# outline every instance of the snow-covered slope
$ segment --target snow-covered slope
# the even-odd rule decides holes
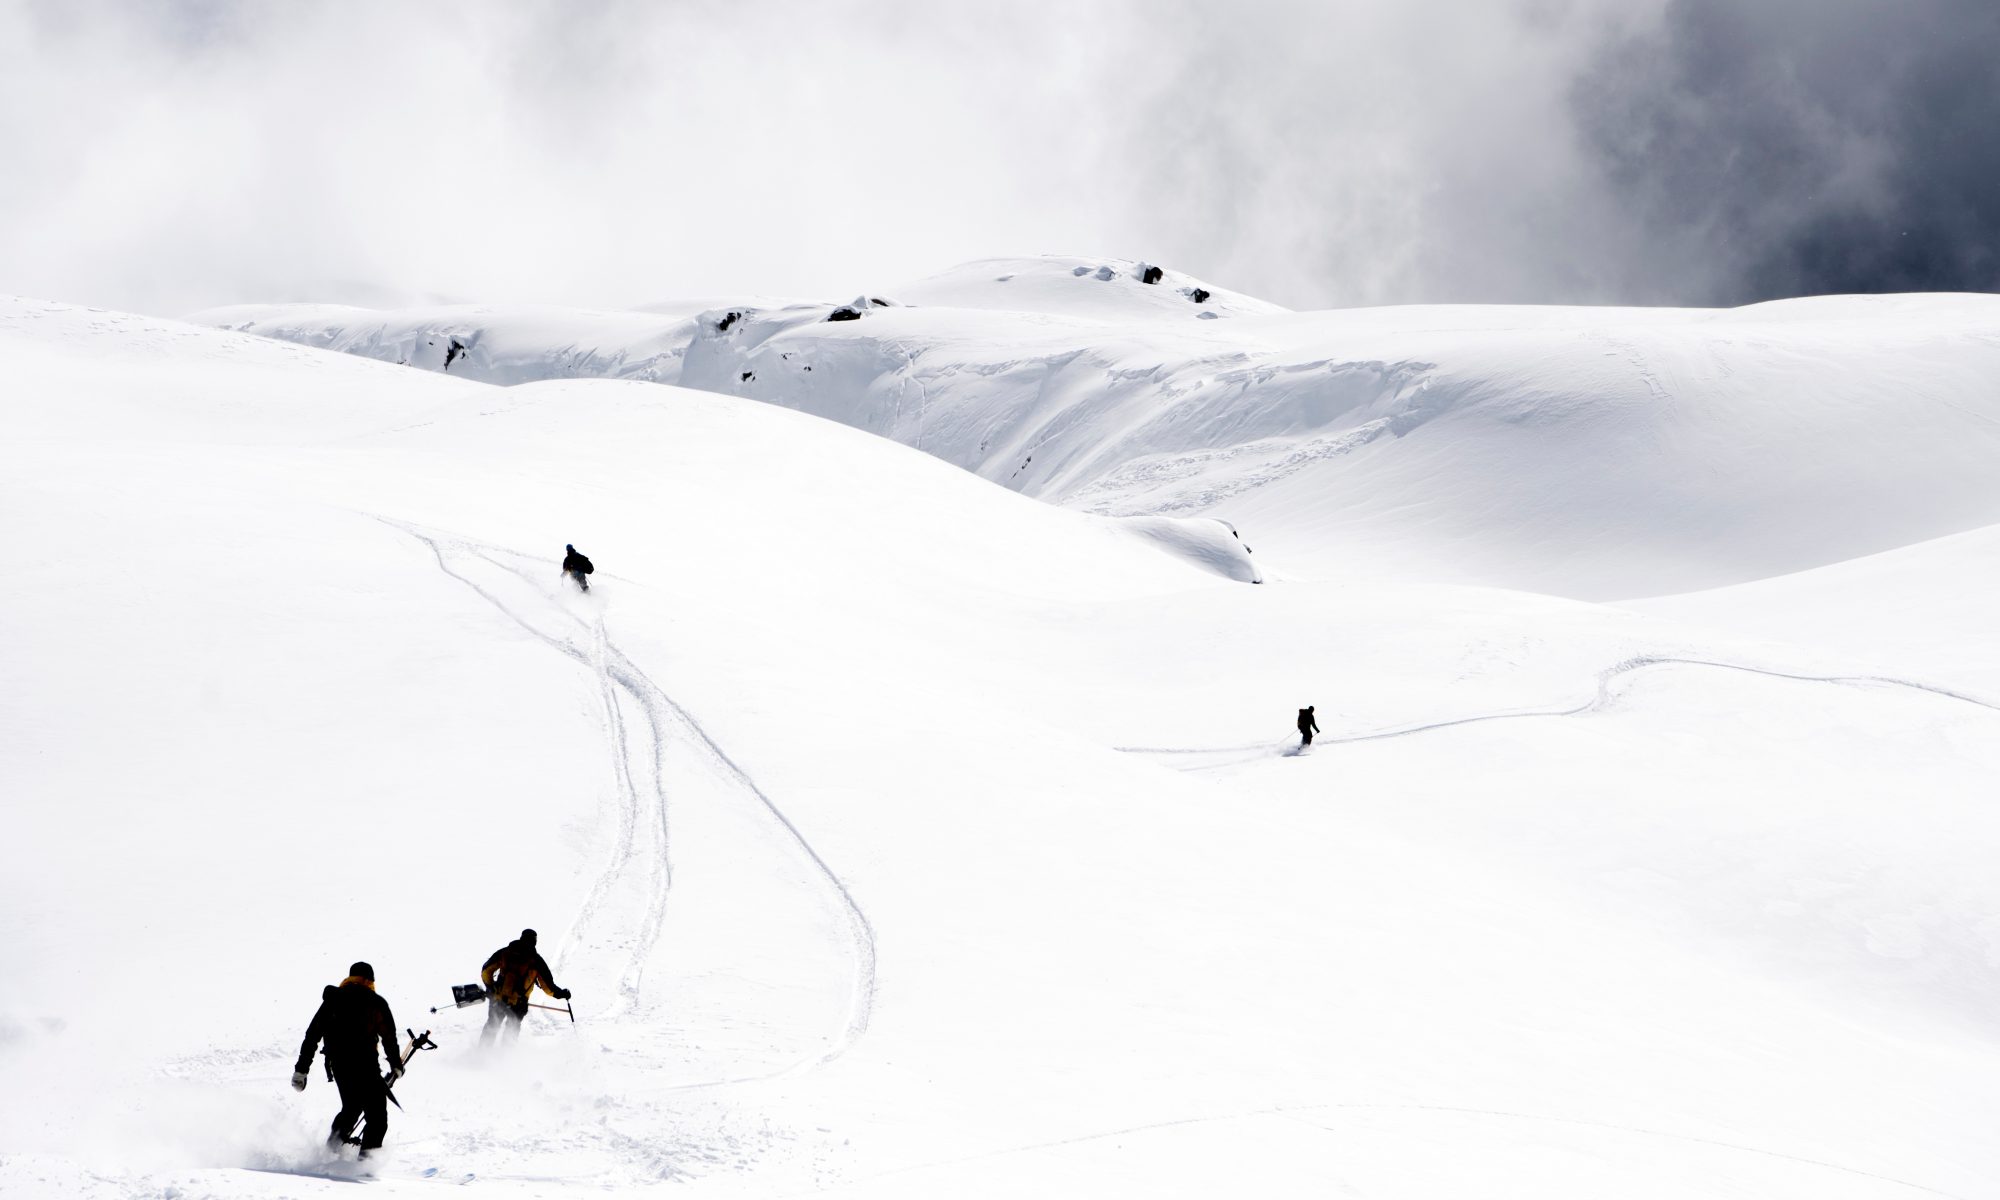
[[[1291,314],[1219,290],[1201,307],[1188,304],[1177,275],[1147,286],[1131,264],[1052,259],[977,263],[884,296],[906,306],[806,304],[718,307],[671,325],[651,316],[474,311],[360,314],[286,308],[205,313],[201,321],[399,361],[427,362],[455,337],[469,347],[458,370],[496,383],[584,375],[640,378],[748,397],[823,416],[916,447],[1011,489],[1078,509],[1124,515],[1209,515],[1231,522],[1277,572],[1320,578],[1412,576],[1608,599],[1689,591],[1818,566],[2000,521],[2000,335],[2000,298],[1983,296],[1832,297],[1727,311],[1444,307]]]
[[[574,380],[503,388],[215,330],[16,300],[1,307],[0,622],[12,634],[0,704],[0,935],[20,985],[0,999],[0,1193],[325,1196],[349,1185],[311,1177],[333,1090],[289,1091],[290,1059],[322,986],[367,957],[401,1020],[441,1042],[405,1079],[376,1185],[396,1194],[467,1181],[495,1197],[583,1190],[768,1195],[1974,1196],[2000,1175],[1986,1120],[2000,1096],[1995,1024],[2000,699],[1983,678],[1935,676],[1944,646],[1772,638],[1752,589],[1713,594],[1698,621],[1478,586],[1279,577],[1256,588],[1222,525],[1112,520],[1038,503],[910,449],[778,406],[636,382]],[[480,1011],[425,1013],[524,924],[538,927],[579,1023],[538,1012],[514,1055],[478,1053]],[[1439,457],[1505,471],[1503,398],[1483,395],[1380,448],[1451,435]],[[915,307],[773,331],[767,353],[877,354]],[[1967,578],[1985,551],[1976,537],[1863,564],[1884,596]],[[1048,315],[949,313],[961,362],[975,359],[979,319],[1000,338],[1076,337]],[[1951,376],[1973,335],[1902,333],[1912,378]],[[1557,329],[1498,329],[1454,333],[1496,357],[1561,343]],[[1500,506],[1495,545],[1542,571],[1525,511]],[[1789,554],[1772,539],[1724,536],[1750,571],[1775,574]],[[1946,458],[1905,521],[1971,493]],[[1387,508],[1352,516],[1362,545],[1421,529]],[[1612,508],[1626,482],[1594,473],[1571,479],[1576,506]],[[556,578],[565,541],[598,562],[587,598]],[[1354,337],[1417,338],[1395,314],[1357,314]],[[1326,736],[1292,754],[1291,712],[1311,702]],[[1860,454],[1834,419],[1808,445],[1820,459]],[[1186,323],[1192,358],[1242,318]],[[1838,546],[1847,509],[1829,503],[1809,531]],[[1622,528],[1678,512],[1659,502],[1612,513]],[[1582,420],[1562,450],[1618,445]],[[1520,426],[1568,428],[1538,401]]]
[[[627,378],[672,383],[679,378],[679,361],[691,330],[690,313],[614,312],[552,308],[504,308],[470,305],[380,311],[346,306],[302,305],[221,307],[201,314],[202,322],[311,346],[502,385],[563,378]]]
[[[1989,695],[2000,694],[2000,635],[1996,635],[1995,597],[2000,595],[2000,526],[1989,527],[1812,570],[1705,592],[1661,598],[1636,605],[1642,610],[1740,637],[1834,649],[1855,661],[1922,671],[1926,678]]]

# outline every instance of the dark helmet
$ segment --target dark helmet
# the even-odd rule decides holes
[[[519,940],[524,944],[531,947],[535,945],[537,940],[537,934],[534,929],[530,928],[522,930]]]
[[[375,982],[375,976],[372,966],[364,961],[357,961],[350,966],[348,975],[362,978],[370,982]]]

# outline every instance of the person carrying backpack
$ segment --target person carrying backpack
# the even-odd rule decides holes
[[[396,1023],[388,1003],[376,993],[373,968],[366,961],[354,962],[342,984],[324,988],[321,1004],[306,1032],[292,1079],[293,1089],[303,1092],[316,1050],[323,1040],[327,1067],[338,1089],[342,1105],[332,1123],[327,1143],[330,1148],[357,1143],[353,1135],[357,1122],[366,1121],[358,1144],[363,1158],[382,1145],[386,1133],[389,1086],[403,1072],[396,1042]],[[389,1066],[387,1074],[379,1067],[375,1053],[378,1042]]]

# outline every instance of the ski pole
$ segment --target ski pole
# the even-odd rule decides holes
[[[569,1016],[571,1023],[575,1023],[573,1007],[570,1001],[566,1000],[562,1007],[532,1002],[529,1002],[528,1007],[553,1011],[564,1012]]]

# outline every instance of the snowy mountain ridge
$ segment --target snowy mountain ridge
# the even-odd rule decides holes
[[[571,377],[633,378],[752,398],[835,420],[912,446],[1022,493],[1091,512],[1222,517],[1285,569],[1320,577],[1410,575],[1602,598],[1696,590],[1824,564],[2000,522],[2000,401],[1989,381],[2000,373],[2000,297],[1975,296],[1827,297],[1726,311],[1440,307],[1294,314],[1193,281],[1138,282],[1139,265],[1060,259],[982,261],[901,290],[910,303],[715,307],[687,316],[479,309],[381,313],[285,306],[200,313],[201,322],[438,370],[458,343],[451,372],[502,384]]]

